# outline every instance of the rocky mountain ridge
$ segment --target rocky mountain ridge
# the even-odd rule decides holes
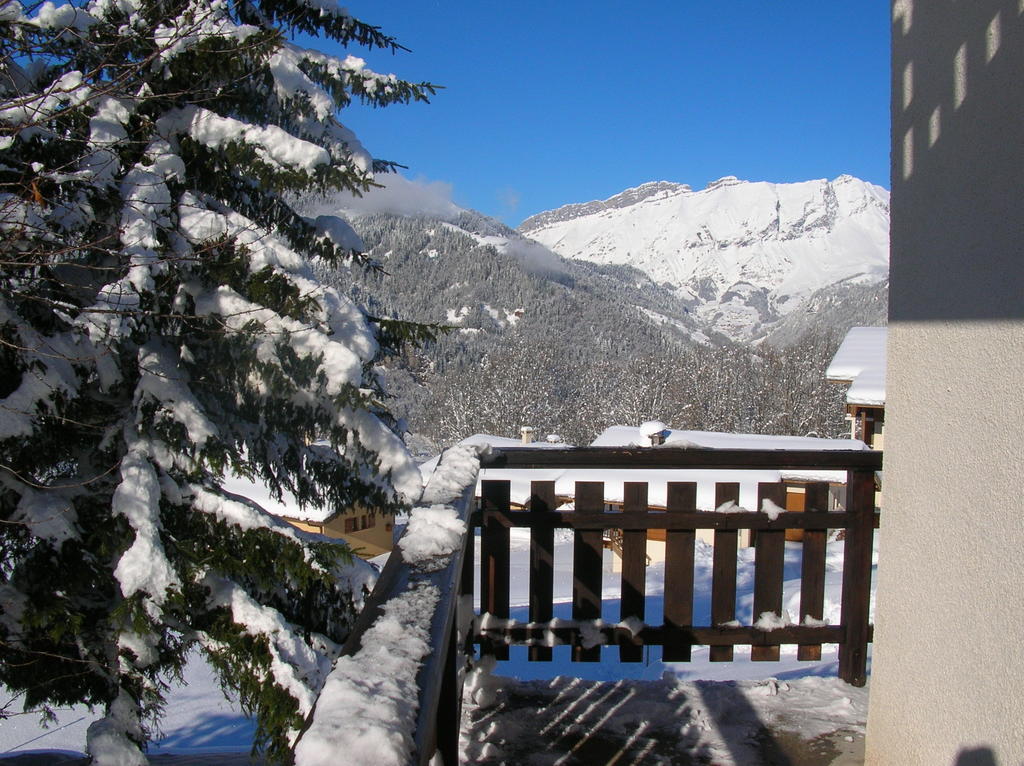
[[[888,191],[845,174],[831,181],[819,180],[788,184],[746,182],[729,175],[696,192],[684,184],[661,181],[644,184],[602,201],[571,204],[533,216],[522,223],[518,231],[564,257],[601,264],[632,265],[663,285],[672,287],[705,332],[747,341],[763,338],[790,313],[801,310],[807,297],[831,285],[853,281],[880,283],[888,278]]]

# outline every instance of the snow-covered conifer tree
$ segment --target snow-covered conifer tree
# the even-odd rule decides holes
[[[380,105],[426,98],[434,89],[372,72],[356,55],[334,56],[301,47],[294,40],[319,36],[349,47],[395,51],[395,41],[325,0],[80,0],[62,5],[0,1],[0,613],[0,682],[22,693],[28,709],[83,701],[106,711],[90,728],[88,746],[97,763],[142,763],[147,727],[159,713],[167,679],[179,671],[190,648],[199,647],[259,722],[258,742],[285,759],[290,737],[308,711],[354,612],[345,548],[310,539],[220,488],[225,472],[247,476],[304,503],[395,509],[418,490],[418,477],[385,409],[373,366],[411,327],[374,320],[336,291],[318,284],[309,263],[358,257],[359,238],[338,218],[305,219],[290,204],[295,194],[367,189],[375,163],[336,115],[353,98]]]

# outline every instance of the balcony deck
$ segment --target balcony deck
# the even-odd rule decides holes
[[[836,679],[813,678],[789,681],[687,682],[672,678],[653,681],[581,681],[564,677],[545,681],[522,681],[506,678],[495,679],[495,698],[484,708],[474,703],[472,690],[465,697],[459,758],[465,764],[559,764],[565,766],[592,766],[646,764],[773,766],[854,766],[862,763],[867,704],[867,689],[854,689]]]

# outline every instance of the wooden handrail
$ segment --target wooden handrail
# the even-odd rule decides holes
[[[389,602],[416,589],[435,588],[440,596],[427,624],[416,625],[429,635],[429,653],[422,659],[415,677],[415,685],[418,690],[416,720],[407,722],[413,745],[408,762],[411,766],[427,766],[439,750],[445,763],[457,764],[459,711],[461,703],[461,688],[457,680],[460,667],[457,656],[461,649],[456,639],[464,560],[469,534],[463,534],[460,542],[449,554],[423,562],[411,563],[405,559],[401,545],[396,545],[356,621],[339,657],[357,659],[367,634],[386,611]],[[474,502],[476,469],[453,489],[450,475],[436,486],[427,485],[422,503],[429,505],[443,504],[453,509],[458,519],[467,525]],[[334,752],[329,763],[338,765],[364,763],[357,755],[346,752]],[[319,699],[306,721],[297,743],[317,724],[321,712]],[[373,677],[376,668],[366,667],[366,677]],[[435,477],[439,475],[445,464],[443,457]]]
[[[481,469],[595,468],[644,469],[678,469],[701,468],[733,470],[747,470],[765,468],[779,469],[880,470],[882,466],[882,452],[874,450],[776,450],[689,448],[669,447],[646,448],[602,447],[552,448],[492,448],[489,453],[481,455]]]

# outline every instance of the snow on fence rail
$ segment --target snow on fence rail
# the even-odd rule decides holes
[[[460,581],[463,571],[467,521],[473,501],[479,463],[476,447],[458,446],[445,452],[418,505],[411,513],[409,525],[389,559],[319,697],[295,748],[296,766],[308,766],[374,763],[383,766],[429,763],[436,750],[448,764],[456,763],[461,692],[458,679],[463,664],[456,660],[461,645],[457,637]],[[460,622],[468,627],[469,614]]]

